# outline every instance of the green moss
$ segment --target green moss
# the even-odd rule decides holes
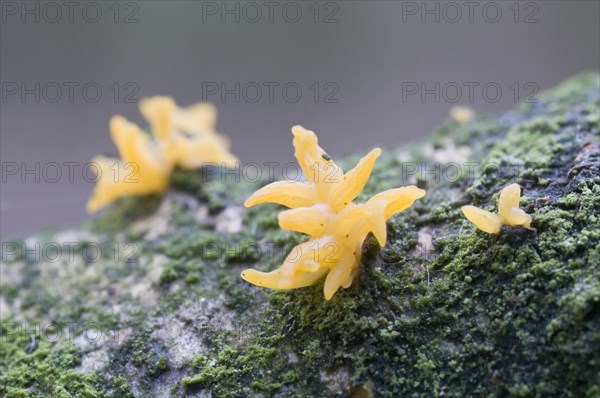
[[[275,362],[281,361],[278,357],[278,350],[274,348],[267,348],[253,343],[238,350],[231,348],[225,348],[220,351],[213,360],[203,356],[197,356],[193,361],[193,366],[200,370],[195,375],[183,378],[182,383],[186,388],[193,390],[208,388],[218,396],[233,397],[245,395],[250,391],[265,393],[272,393],[277,391],[285,384],[292,384],[298,376],[291,372],[286,372],[282,377],[281,382],[273,381],[270,372]],[[265,370],[262,377],[251,377],[257,367]]]
[[[68,342],[52,343],[48,332],[40,333],[41,329],[37,327],[24,329],[11,319],[1,319],[0,327],[0,395],[8,397],[81,397],[92,398],[107,397],[99,385],[99,375],[95,374],[84,375],[74,370],[80,363],[80,352]]]
[[[133,197],[120,199],[117,206],[113,206],[110,211],[106,212],[99,218],[87,224],[88,228],[94,232],[113,233],[124,230],[134,221],[155,212],[158,208],[161,198],[158,196],[151,196],[147,197]]]
[[[128,382],[124,377],[120,376],[112,378],[111,383],[111,397],[118,398],[130,398],[134,397]]]
[[[160,198],[125,199],[87,226],[105,246],[115,241],[139,244],[140,263],[104,259],[87,267],[49,275],[44,267],[21,253],[12,265],[24,278],[3,283],[1,297],[12,305],[18,305],[30,320],[46,317],[63,322],[86,320],[114,327],[127,319],[132,329],[127,341],[109,350],[109,362],[101,374],[84,375],[72,372],[82,354],[71,346],[39,344],[41,356],[25,353],[29,341],[17,340],[1,349],[11,353],[2,363],[2,375],[16,396],[41,396],[52,387],[51,394],[81,396],[90,391],[115,397],[152,396],[158,386],[168,385],[172,396],[340,396],[372,386],[375,396],[481,396],[594,397],[600,395],[600,173],[598,161],[599,77],[588,73],[539,96],[541,100],[497,120],[483,115],[461,126],[451,122],[439,128],[431,144],[435,150],[446,150],[450,144],[469,147],[474,173],[462,172],[453,179],[408,175],[429,191],[426,197],[388,222],[388,245],[380,249],[373,238],[365,241],[361,273],[350,288],[341,290],[329,301],[323,300],[323,283],[291,291],[273,291],[252,286],[239,279],[239,272],[248,266],[268,271],[278,266],[291,248],[307,237],[278,229],[276,205],[264,205],[249,209],[237,234],[216,233],[213,220],[198,221],[197,210],[206,206],[213,216],[229,205],[239,206],[245,197],[267,181],[251,184],[234,181],[234,176],[207,170],[201,172],[175,171],[170,182],[176,195],[169,193],[168,224],[157,237],[127,227],[133,222],[155,213]],[[532,229],[506,227],[496,236],[479,231],[461,215],[460,206],[470,203],[495,211],[500,189],[513,182],[523,185],[522,207],[533,216]],[[360,201],[382,190],[409,183],[401,162],[389,150],[379,159]],[[433,170],[436,164],[416,145],[403,153],[423,170]],[[130,295],[129,285],[139,283],[158,298],[148,309]],[[187,363],[164,337],[172,325],[184,344],[190,344]],[[72,283],[75,294],[68,298],[48,282],[59,275]],[[20,375],[24,358],[40,382]],[[359,154],[338,160],[344,168],[355,163]],[[426,247],[420,236],[432,236],[432,247]],[[149,264],[160,259],[158,274]],[[76,279],[91,272],[90,279]]]

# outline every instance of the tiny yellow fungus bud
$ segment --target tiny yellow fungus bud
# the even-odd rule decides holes
[[[532,217],[519,208],[520,195],[521,191],[519,184],[512,184],[501,190],[498,208],[498,215],[470,205],[461,207],[461,209],[466,218],[473,223],[476,227],[485,232],[495,234],[499,233],[503,224],[513,226],[519,226],[530,227]]]
[[[532,217],[519,208],[521,189],[518,184],[510,184],[501,191],[498,207],[498,213],[503,223],[512,226],[519,226],[530,227]]]
[[[450,109],[449,114],[453,121],[459,124],[464,124],[470,121],[474,118],[475,112],[470,107],[464,106],[455,106]]]
[[[488,233],[495,234],[499,233],[502,225],[501,219],[495,214],[490,212],[471,205],[461,207],[461,209],[466,218],[474,224],[478,228],[483,231]]]

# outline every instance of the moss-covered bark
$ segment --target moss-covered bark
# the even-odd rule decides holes
[[[2,269],[0,395],[9,397],[260,396],[342,396],[365,397],[433,396],[600,397],[600,146],[599,142],[600,84],[598,75],[590,74],[575,77],[540,97],[540,101],[497,119],[481,115],[467,125],[447,124],[439,129],[429,144],[388,152],[379,160],[363,197],[382,190],[415,182],[429,193],[407,211],[389,220],[387,246],[381,250],[372,238],[365,243],[362,270],[355,283],[326,303],[320,285],[292,291],[273,291],[248,285],[239,278],[239,270],[249,266],[269,270],[278,265],[291,247],[306,238],[277,229],[276,206],[264,205],[244,211],[239,203],[261,184],[237,183],[190,172],[177,172],[172,179],[173,189],[163,198],[126,199],[100,218],[78,229],[47,232],[16,242],[21,249],[49,242],[76,243],[73,257],[54,262],[22,249],[12,256],[4,246]],[[467,203],[494,210],[500,189],[514,181],[524,186],[521,207],[533,216],[533,230],[505,227],[500,235],[489,235],[475,229],[462,215],[459,207]],[[101,247],[102,258],[91,257],[90,246]],[[351,165],[356,155],[339,161]]]

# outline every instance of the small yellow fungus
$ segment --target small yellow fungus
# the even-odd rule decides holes
[[[519,226],[530,227],[532,217],[519,208],[519,204],[521,192],[519,184],[510,184],[501,191],[498,206],[498,215],[470,205],[461,207],[461,209],[466,218],[473,223],[476,227],[485,232],[495,234],[499,233],[502,225]]]
[[[91,160],[96,167],[98,177],[97,184],[87,206],[88,212],[95,212],[119,198],[129,196],[137,196],[163,192],[167,189],[170,175],[174,167],[178,166],[185,169],[195,169],[209,163],[224,166],[232,166],[239,160],[229,152],[229,141],[215,132],[216,118],[216,110],[211,104],[201,103],[185,108],[179,108],[172,98],[156,96],[144,99],[140,103],[140,111],[149,123],[152,136],[148,135],[135,124],[120,116],[113,117],[110,122],[111,137],[118,149],[121,160],[99,156]]]
[[[97,176],[97,184],[92,195],[87,204],[88,212],[94,212],[107,205],[118,198],[126,196],[136,196],[162,192],[167,188],[171,167],[155,142],[151,141],[145,133],[136,125],[119,116],[114,116],[110,122],[110,130],[113,141],[117,147],[121,160],[101,156],[93,157],[92,162],[96,168]]]
[[[144,99],[140,102],[140,112],[148,121],[155,136],[166,154],[174,164],[185,169],[195,169],[209,163],[227,166],[234,166],[238,159],[229,152],[229,143],[227,139],[215,132],[216,118],[216,110],[212,104],[204,103],[195,104],[187,108],[178,108],[174,100],[170,97],[157,96]]]
[[[295,155],[307,181],[280,181],[268,185],[255,192],[245,203],[246,207],[268,202],[281,204],[291,209],[280,213],[278,219],[280,228],[304,233],[310,236],[309,240],[295,247],[287,256],[280,268],[270,272],[247,269],[241,273],[242,278],[255,285],[275,289],[291,289],[311,285],[326,275],[324,290],[325,299],[329,301],[340,287],[349,287],[359,268],[363,242],[369,233],[373,233],[382,248],[386,243],[387,235],[386,222],[389,218],[411,206],[414,201],[424,196],[425,191],[414,186],[391,189],[375,195],[365,203],[359,204],[351,203],[363,189],[371,173],[375,160],[382,153],[378,147],[361,159],[353,169],[345,173],[318,144],[317,134],[298,125],[292,128]]]
[[[455,106],[450,109],[449,114],[453,121],[459,124],[464,124],[470,121],[474,118],[475,112],[470,107],[464,106]]]

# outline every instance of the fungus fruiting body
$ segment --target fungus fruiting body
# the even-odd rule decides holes
[[[237,158],[229,152],[229,142],[222,136],[215,132],[216,110],[211,104],[201,103],[185,108],[179,108],[172,98],[158,96],[144,99],[140,103],[140,111],[150,125],[150,136],[133,123],[121,116],[114,116],[110,122],[111,137],[117,148],[121,159],[98,156],[92,160],[98,175],[97,184],[87,206],[88,212],[95,212],[121,197],[144,195],[163,192],[167,189],[170,175],[175,166],[185,169],[195,169],[209,163],[225,166],[231,166],[237,162]]]
[[[318,144],[317,134],[298,125],[292,128],[295,156],[307,181],[281,181],[270,184],[255,192],[245,203],[246,207],[268,202],[284,205],[290,209],[280,213],[278,219],[281,229],[300,232],[310,236],[309,240],[295,247],[286,258],[280,268],[270,272],[248,269],[242,272],[241,277],[254,285],[276,289],[291,289],[311,285],[327,274],[323,291],[328,301],[340,287],[349,287],[359,268],[362,245],[368,234],[372,232],[382,248],[386,242],[386,221],[392,216],[411,206],[415,200],[425,196],[425,191],[414,186],[409,186],[385,191],[374,196],[365,203],[357,204],[351,203],[363,189],[371,173],[375,161],[382,151],[378,148],[374,149],[361,159],[353,169],[345,173]]]
[[[94,212],[121,197],[143,195],[162,192],[167,188],[171,168],[169,163],[157,144],[151,140],[137,125],[120,116],[114,116],[110,122],[110,130],[112,138],[118,150],[121,160],[98,155],[91,160],[97,169],[97,184],[92,195],[87,204],[88,211]]]
[[[140,112],[147,119],[156,138],[171,163],[185,169],[195,169],[207,163],[214,163],[227,166],[232,166],[239,160],[229,152],[229,143],[227,139],[215,132],[217,115],[214,106],[208,103],[198,103],[186,108],[179,108],[171,97],[156,96],[144,99],[140,103]]]
[[[474,119],[475,113],[471,107],[465,106],[455,106],[450,109],[449,114],[453,121],[459,124],[464,124]]]
[[[466,218],[473,223],[476,227],[485,232],[495,234],[500,232],[502,225],[530,227],[532,217],[519,208],[519,203],[521,195],[521,187],[517,184],[512,184],[507,186],[501,191],[498,206],[498,215],[477,207],[469,205],[461,207],[461,209]]]

